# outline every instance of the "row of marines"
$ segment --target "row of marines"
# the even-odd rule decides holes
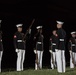
[[[51,54],[51,60],[50,58],[51,68],[53,69],[57,67],[57,71],[60,73],[65,73],[66,69],[65,53],[66,37],[66,33],[64,29],[62,27],[64,23],[64,22],[59,21],[55,21],[57,22],[57,26],[58,30],[53,30],[52,34],[54,34],[50,37],[49,44],[49,51]],[[24,69],[23,64],[24,64],[26,49],[25,51],[26,47],[26,43],[27,37],[25,36],[29,35],[29,37],[31,33],[31,29],[28,29],[26,32],[26,34],[22,33],[22,25],[24,24],[17,24],[16,27],[17,27],[17,31],[14,35],[14,43],[15,51],[17,54],[17,65],[16,70],[19,71],[23,71]],[[36,55],[35,66],[35,70],[42,69],[42,60],[44,48],[43,43],[44,37],[42,33],[42,26],[38,26],[36,27],[37,29],[37,33],[34,37],[34,39],[36,42],[36,43],[35,47],[34,52]],[[76,36],[76,32],[71,32],[72,37],[69,39],[68,48],[69,48],[70,56],[70,68],[74,68],[76,63],[76,38],[75,40]],[[2,33],[0,30],[0,73],[1,71],[1,63],[3,51],[2,37]],[[0,19],[0,25],[1,23],[2,19],[1,21]]]

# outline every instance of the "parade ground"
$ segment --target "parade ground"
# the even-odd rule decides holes
[[[67,68],[65,73],[58,73],[56,69],[55,70],[47,69],[39,70],[35,71],[34,69],[28,69],[21,72],[14,71],[4,72],[0,73],[0,75],[76,75],[76,68],[73,69]]]

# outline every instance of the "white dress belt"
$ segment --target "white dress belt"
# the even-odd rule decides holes
[[[64,39],[59,39],[60,41],[64,41]]]
[[[2,38],[0,41],[2,42]]]
[[[76,46],[75,44],[72,44],[72,46]]]
[[[56,45],[56,43],[52,43],[52,45]]]
[[[17,40],[17,42],[24,42],[21,40]]]
[[[38,44],[42,44],[42,42],[37,42]]]

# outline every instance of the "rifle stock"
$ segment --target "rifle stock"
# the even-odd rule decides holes
[[[30,29],[31,29],[32,26],[35,21],[35,19],[33,19],[30,25],[25,34],[23,38],[23,41],[25,39],[27,34],[28,34]]]
[[[52,63],[54,66],[54,62],[53,53],[51,53]],[[52,40],[51,42],[51,51],[52,49]]]
[[[75,66],[74,61],[73,52],[72,52],[71,53],[72,58],[72,62]],[[72,42],[70,40],[71,46],[71,51],[72,51],[72,46]]]

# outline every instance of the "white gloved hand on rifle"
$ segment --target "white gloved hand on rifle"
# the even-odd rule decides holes
[[[19,52],[19,49],[16,49],[15,52]]]
[[[56,49],[55,48],[55,52],[58,52],[60,50]]]
[[[29,29],[29,34],[31,34],[31,29]]]
[[[69,50],[70,53],[73,53],[71,52],[73,51]]]
[[[37,53],[35,49],[34,51],[35,55]]]
[[[51,53],[53,53],[53,51],[51,50],[48,51]]]

